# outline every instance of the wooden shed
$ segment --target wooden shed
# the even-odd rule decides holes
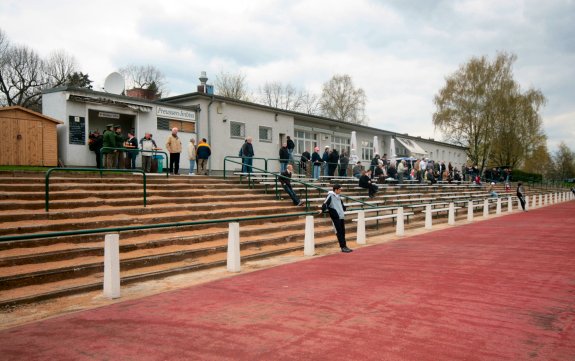
[[[57,166],[58,162],[57,129],[57,124],[63,124],[63,122],[19,106],[12,106],[0,108],[0,129],[1,133],[0,150],[0,165],[48,166]]]

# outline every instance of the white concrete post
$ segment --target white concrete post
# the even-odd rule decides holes
[[[449,205],[448,216],[448,225],[455,225],[455,211],[454,204],[452,201]]]
[[[517,200],[517,208],[518,210],[522,210],[521,203],[518,197]]]
[[[305,227],[304,250],[304,256],[313,256],[315,253],[314,227],[314,217],[310,215],[311,216],[306,216]],[[359,222],[358,224],[358,238],[359,236]],[[365,232],[365,226],[364,229]]]
[[[532,198],[532,207],[534,210],[537,206],[537,195],[533,195]]]
[[[426,206],[425,213],[425,229],[430,230],[432,229],[432,219],[431,204],[427,204]]]
[[[468,204],[467,221],[470,222],[472,222],[473,221],[474,213],[473,201],[469,199]]]
[[[512,198],[510,195],[508,198],[508,213],[511,213],[513,209],[512,202]]]
[[[530,206],[529,208],[529,196],[525,196],[525,210],[529,210]]]
[[[399,236],[403,236],[404,234],[404,212],[403,207],[399,207],[397,211],[396,231],[396,235]]]
[[[120,268],[119,245],[119,233],[114,233],[105,235],[104,256],[104,279],[103,292],[105,297],[114,299],[121,297],[120,284]]]
[[[545,194],[544,197],[544,204],[547,205],[548,205],[548,194]]]
[[[241,272],[240,243],[240,228],[238,222],[230,222],[229,225],[228,243],[227,256],[227,272]]]
[[[501,209],[502,205],[501,202],[501,198],[497,198],[496,210],[496,214],[499,215],[501,214]]]
[[[554,199],[554,204],[558,203],[558,193],[554,193],[555,198]]]
[[[543,207],[543,198],[542,194],[539,194],[539,207]]]
[[[483,217],[488,217],[489,213],[489,203],[488,199],[486,199],[484,200],[483,211]]]
[[[359,244],[366,244],[366,240],[365,221],[365,212],[362,210],[358,212],[357,219],[357,230],[356,235],[357,233],[357,239],[356,243]]]

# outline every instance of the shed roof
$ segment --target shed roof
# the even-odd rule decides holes
[[[57,124],[61,124],[65,123],[61,121],[47,116],[42,114],[23,107],[21,106],[10,106],[6,107],[2,107],[0,108],[0,112],[10,111],[13,110],[17,110],[25,112],[35,116],[52,122]]]

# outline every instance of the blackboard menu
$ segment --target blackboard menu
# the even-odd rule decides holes
[[[69,116],[69,144],[85,145],[85,117]]]

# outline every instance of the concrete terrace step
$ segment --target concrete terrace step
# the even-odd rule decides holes
[[[7,307],[61,297],[63,296],[102,289],[103,283],[103,272],[98,272],[89,275],[72,279],[68,279],[21,287],[0,293],[0,307]],[[155,279],[186,272],[190,272],[208,268],[226,266],[226,253],[220,253],[205,257],[201,260],[191,260],[177,261],[160,265],[149,265],[141,268],[121,271],[122,285],[150,279]],[[260,248],[245,249],[240,252],[243,261],[266,258],[296,251],[303,251],[303,241],[293,241],[285,244],[269,246],[264,249]],[[316,247],[326,247],[336,245],[335,236],[331,236],[316,238]]]
[[[219,210],[214,210],[210,212],[203,211],[200,217],[196,214],[186,211],[180,212],[168,212],[160,214],[150,214],[142,215],[136,218],[126,214],[122,214],[94,217],[82,222],[72,219],[59,219],[47,221],[36,221],[31,225],[29,221],[9,222],[4,223],[0,229],[0,236],[13,235],[88,229],[108,228],[139,225],[150,225],[164,223],[196,221],[213,219],[247,217],[262,215],[271,215],[281,213],[297,213],[302,211],[302,208],[296,207],[278,207],[277,205],[265,206],[252,210],[236,204],[230,204],[230,207]]]

